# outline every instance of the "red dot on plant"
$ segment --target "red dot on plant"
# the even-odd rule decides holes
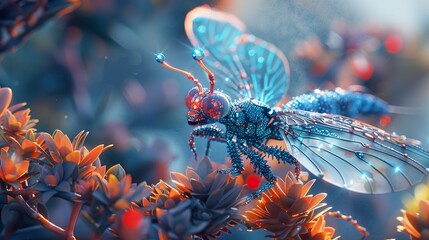
[[[384,44],[385,48],[388,53],[393,54],[398,53],[402,48],[402,39],[398,36],[393,34],[391,35],[390,35],[385,39]]]
[[[134,229],[138,227],[143,217],[141,212],[135,209],[130,209],[126,211],[125,211],[123,215],[122,222],[125,227],[130,229]]]
[[[391,121],[391,117],[389,115],[385,115],[381,117],[380,120],[380,125],[383,127],[385,127],[389,125]]]
[[[248,176],[246,180],[247,187],[251,190],[255,190],[260,186],[261,182],[261,177],[259,175],[255,174],[252,174]]]

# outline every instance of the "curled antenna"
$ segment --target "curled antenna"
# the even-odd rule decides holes
[[[199,90],[199,95],[202,96],[203,94],[203,89],[201,83],[190,73],[180,69],[174,67],[165,62],[165,57],[162,53],[159,53],[155,54],[155,60],[162,65],[168,69],[182,74],[186,76],[189,80],[193,81],[197,86]]]
[[[202,61],[205,55],[204,54],[204,50],[200,48],[197,48],[193,50],[193,52],[192,57],[195,59],[202,68],[208,75],[208,76],[210,83],[210,93],[213,93],[214,89],[215,80],[214,78],[214,74],[206,67]]]

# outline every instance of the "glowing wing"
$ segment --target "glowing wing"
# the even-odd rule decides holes
[[[205,63],[211,68],[215,75],[217,82],[223,82],[227,89],[223,89],[241,98],[255,98],[271,106],[275,106],[280,101],[282,96],[287,92],[289,81],[289,66],[286,58],[281,51],[271,44],[245,33],[245,28],[243,23],[233,15],[217,11],[204,7],[198,7],[187,14],[185,21],[185,30],[190,40],[195,47],[200,47],[204,49],[206,53]]]
[[[404,190],[422,181],[428,173],[429,161],[429,152],[417,146],[413,140],[400,136],[393,135],[375,127],[343,116],[324,114],[302,111],[285,111],[279,113],[281,120],[286,124],[282,132],[285,141],[290,152],[306,169],[330,183],[356,192],[376,194]]]

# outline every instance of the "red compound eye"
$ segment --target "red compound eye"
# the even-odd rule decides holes
[[[188,108],[192,108],[192,101],[197,94],[198,96],[198,87],[195,87],[190,90],[189,91],[187,94],[185,98],[186,105]]]
[[[205,115],[210,118],[215,119],[219,119],[226,116],[229,112],[231,108],[229,97],[222,93],[217,91],[214,91],[214,92],[206,97],[203,98],[202,103],[202,109]]]

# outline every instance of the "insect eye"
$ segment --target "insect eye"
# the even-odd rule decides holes
[[[210,118],[215,119],[219,119],[226,116],[229,112],[231,107],[230,101],[228,97],[224,94],[216,91],[214,93],[202,99],[202,109],[205,115]]]
[[[194,108],[193,101],[194,97],[198,94],[198,89],[199,88],[195,87],[191,89],[190,89],[185,98],[186,105],[188,108],[197,109],[195,108]]]

